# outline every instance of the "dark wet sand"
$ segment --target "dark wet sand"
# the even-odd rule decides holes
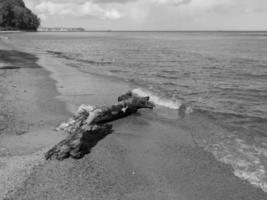
[[[24,179],[23,186],[15,188],[9,195],[8,199],[23,199],[27,200],[46,199],[67,199],[71,200],[82,199],[140,199],[218,200],[259,200],[267,199],[267,195],[261,190],[256,188],[234,176],[230,167],[216,161],[212,155],[204,151],[196,145],[190,133],[183,129],[184,120],[178,118],[176,112],[158,108],[152,112],[144,110],[137,114],[113,123],[115,132],[97,144],[89,155],[80,160],[69,159],[62,162],[52,161],[42,163],[30,168],[32,172],[27,174],[28,179]],[[109,105],[115,102],[118,95],[133,87],[126,83],[94,76],[80,72],[75,69],[65,65],[55,58],[44,55],[38,55],[39,61],[24,55],[18,63],[26,66],[33,62],[41,68],[9,69],[4,72],[0,71],[4,80],[2,96],[1,105],[8,102],[8,109],[13,109],[17,116],[11,119],[12,123],[22,120],[34,124],[27,132],[21,135],[17,135],[12,131],[8,131],[0,136],[6,139],[5,144],[9,144],[9,138],[15,141],[9,151],[14,153],[7,156],[20,156],[22,151],[16,147],[20,145],[20,137],[24,137],[26,141],[35,141],[23,146],[24,154],[30,156],[36,151],[54,144],[62,138],[62,134],[51,130],[60,122],[69,117],[68,111],[74,112],[81,103],[90,104]],[[25,88],[31,92],[26,95],[22,92]],[[20,88],[13,91],[13,84]]]

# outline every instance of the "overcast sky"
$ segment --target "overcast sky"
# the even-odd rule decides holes
[[[267,30],[267,0],[25,0],[26,5],[42,18],[42,26],[47,26],[51,27],[56,26],[79,27],[83,27],[89,30],[179,30]]]

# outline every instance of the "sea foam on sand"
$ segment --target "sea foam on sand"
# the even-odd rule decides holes
[[[266,149],[249,144],[243,140],[238,138],[230,138],[219,142],[219,143],[207,145],[205,149],[210,152],[214,155],[216,159],[224,163],[231,165],[234,171],[235,176],[247,181],[251,184],[262,189],[265,192],[267,192],[267,174],[263,162],[267,157],[267,153]]]

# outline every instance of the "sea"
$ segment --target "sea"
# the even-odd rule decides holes
[[[172,110],[183,111],[184,127],[188,129],[197,145],[214,156],[217,160],[230,166],[234,175],[267,192],[267,32],[221,32],[109,32],[35,33],[11,34],[5,39],[16,45],[56,57],[73,67],[82,72],[120,80],[133,85],[133,92],[142,96],[149,95],[154,103],[160,107]]]

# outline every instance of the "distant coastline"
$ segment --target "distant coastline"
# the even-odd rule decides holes
[[[36,30],[39,32],[82,32],[87,31],[83,28],[77,27],[79,28],[71,27],[41,27]]]
[[[246,33],[244,32],[251,33],[266,33],[267,31],[267,30],[88,30],[83,28],[77,27],[79,28],[71,27],[41,27],[37,29],[37,31],[38,32],[149,32],[182,32],[186,33],[190,32],[203,33],[201,32],[220,33],[228,33],[235,32]],[[3,29],[3,28],[0,27],[0,33],[4,33],[21,32],[36,32],[36,31],[22,30]]]

